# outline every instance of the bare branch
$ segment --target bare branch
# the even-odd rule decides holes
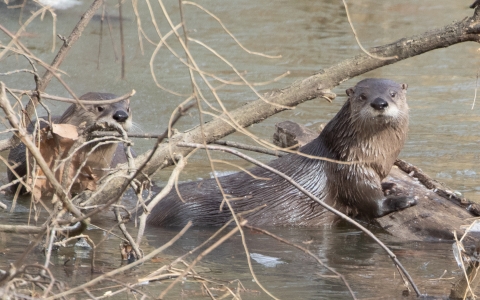
[[[17,130],[17,135],[20,139],[25,145],[35,158],[37,162],[46,176],[53,186],[56,194],[57,194],[67,209],[77,217],[81,217],[82,213],[71,203],[68,194],[62,187],[60,183],[56,180],[55,176],[45,161],[33,142],[29,139],[25,128],[19,126],[18,121],[8,100],[5,93],[5,87],[3,83],[4,82],[0,82],[0,106],[3,110],[10,124],[13,128]],[[86,227],[89,223],[84,221]]]
[[[46,299],[49,300],[58,299],[77,292],[84,289],[92,286],[104,280],[117,274],[121,273],[145,262],[151,259],[172,245],[193,225],[189,222],[183,229],[174,236],[171,240],[160,247],[154,250],[143,258],[132,263],[109,272],[90,281],[86,283],[76,287],[72,288],[67,291],[55,295]]]
[[[309,100],[328,95],[330,89],[344,81],[374,69],[387,65],[439,48],[444,48],[459,43],[470,41],[480,41],[480,35],[479,16],[475,15],[462,21],[454,23],[443,28],[429,31],[421,35],[405,38],[390,44],[370,49],[371,53],[389,56],[398,56],[396,60],[383,61],[375,59],[363,54],[346,60],[277,92],[272,92],[268,97],[269,102],[274,102],[281,105],[292,107]],[[236,119],[239,126],[246,127],[259,122],[283,110],[279,107],[273,106],[260,100],[256,100],[230,112],[230,117],[221,116],[203,125],[206,135],[202,136],[200,128],[196,128],[190,131],[173,137],[173,151],[185,157],[192,149],[182,149],[175,146],[175,141],[194,142],[202,142],[205,137],[207,143],[210,143],[234,132],[236,128],[226,124],[225,119]],[[148,175],[156,171],[160,165],[163,165],[167,157],[167,164],[171,165],[173,161],[169,155],[170,151],[169,146],[163,145],[153,153],[152,159],[143,171]],[[124,180],[120,177],[112,181],[111,188],[106,188],[103,193],[92,200],[92,204],[103,202],[114,194],[114,186],[121,186]],[[136,158],[136,164],[141,166],[152,153],[147,153]]]
[[[136,90],[132,90],[131,92],[116,98],[107,100],[91,100],[75,99],[51,95],[43,92],[40,93],[40,97],[44,99],[48,99],[56,101],[64,102],[69,103],[90,104],[110,104],[122,101],[132,97],[136,94]],[[25,94],[31,96],[37,96],[37,91],[30,91],[14,89],[8,89],[14,93]]]
[[[297,188],[302,193],[326,209],[331,212],[360,229],[371,238],[385,250],[392,260],[400,269],[407,278],[418,296],[422,295],[411,277],[403,266],[398,260],[393,252],[370,231],[359,223],[321,200],[292,179],[292,178],[277,170],[252,158],[232,149],[224,147],[211,145],[205,146],[201,144],[187,143],[178,143],[178,146],[183,147],[199,148],[201,149],[206,148],[213,150],[221,151],[233,154],[267,170],[281,177]]]
[[[348,8],[348,6],[345,0],[342,0],[344,5],[348,21],[350,25],[355,38],[358,45],[364,53],[368,55],[370,57],[381,60],[387,60],[399,58],[397,56],[383,57],[377,56],[372,54],[365,49],[362,45],[359,39],[352,22],[350,16]]]

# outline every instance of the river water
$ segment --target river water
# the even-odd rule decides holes
[[[295,109],[281,113],[249,128],[250,132],[270,141],[275,123],[289,119],[316,129],[333,117],[346,99],[344,91],[365,77],[386,77],[409,85],[410,124],[409,137],[400,157],[418,166],[433,177],[475,201],[479,201],[480,192],[479,179],[479,105],[473,106],[479,61],[478,44],[465,43],[418,56],[368,73],[343,83],[333,90],[338,96],[332,104],[320,99],[306,102]],[[282,58],[266,58],[246,53],[223,31],[219,23],[193,5],[185,5],[184,10],[188,35],[202,41],[230,61],[251,82],[269,81],[289,71],[289,75],[269,85],[256,87],[260,93],[282,88],[335,64],[360,53],[351,30],[341,1],[261,1],[242,0],[227,2],[205,0],[196,2],[218,16],[246,48]],[[104,23],[101,53],[98,59],[101,29],[99,16],[93,19],[60,68],[67,74],[61,76],[78,96],[90,91],[113,92],[120,95],[135,89],[137,94],[132,98],[135,126],[134,133],[159,133],[165,130],[171,111],[187,97],[172,95],[159,88],[152,78],[152,72],[161,85],[180,94],[190,94],[191,85],[187,68],[164,47],[151,59],[158,40],[146,2],[138,3],[142,27],[146,35],[155,45],[142,38],[142,48],[139,44],[137,21],[128,0],[123,7],[125,40],[126,78],[121,80],[119,31],[117,2],[106,4],[112,32]],[[322,229],[272,229],[278,235],[293,242],[304,245],[347,278],[359,298],[401,298],[401,282],[389,258],[370,240],[352,228],[326,228]],[[468,2],[443,0],[401,1],[364,0],[349,4],[352,21],[365,48],[381,45],[449,24],[472,14]],[[256,233],[247,232],[247,241],[260,282],[276,296],[285,299],[343,299],[348,297],[345,287],[336,280],[323,277],[328,272],[301,252]],[[433,281],[447,271],[446,278],[458,273],[448,244],[399,243],[381,235],[393,248],[424,292],[437,294],[448,293],[450,281]],[[262,299],[267,297],[253,281],[246,266],[245,253],[237,236],[203,259],[208,278],[239,279],[252,291],[243,294],[243,298]],[[34,19],[20,39],[33,53],[48,63],[52,60],[52,16],[47,12],[43,20]],[[229,66],[194,42],[188,44],[200,68],[228,80],[239,81]],[[233,109],[258,98],[248,87],[228,85],[217,91],[227,109]],[[67,10],[57,12],[56,33],[67,37],[89,2]],[[24,247],[25,237],[14,238],[3,233],[0,237],[1,267],[12,261]],[[208,237],[213,232],[195,229],[166,252],[170,256],[178,256],[189,250]],[[180,180],[209,177],[211,171],[204,155],[199,153],[191,158]],[[118,266],[117,239],[109,238],[99,249],[97,255],[106,269]],[[24,72],[0,77],[10,88],[29,89],[34,87],[33,76]],[[0,23],[13,32],[19,28],[20,9],[7,9],[4,3],[0,4]],[[23,57],[9,54],[0,61],[0,73],[30,67]],[[163,229],[148,229],[146,249],[161,245],[174,233]],[[14,214],[2,213],[2,223],[24,224],[28,203],[19,204]],[[187,130],[198,124],[198,112],[192,109],[176,126],[179,131]],[[163,35],[170,30],[157,1],[152,3],[153,14]],[[178,1],[166,1],[165,6],[175,26],[180,22]],[[90,276],[69,276],[58,268],[57,278],[75,285]],[[68,97],[68,92],[54,79],[46,91],[51,94]],[[136,153],[141,153],[152,147],[152,141],[135,139]],[[198,286],[186,282],[184,298],[195,297]],[[51,110],[58,114],[65,110],[66,104],[46,101]],[[185,55],[178,43],[172,37],[167,41],[183,60]],[[215,154],[219,158],[244,166],[243,162],[230,156]],[[155,178],[160,185],[170,175],[168,170],[159,173]],[[22,20],[28,19],[37,7],[29,6],[23,11]],[[54,264],[60,263],[72,250],[62,249]],[[247,137],[235,134],[228,139],[251,143]],[[204,84],[200,84],[209,102],[216,103]],[[228,171],[235,170],[232,166],[218,165],[217,170]],[[93,239],[101,239],[102,233],[91,229]],[[10,206],[11,196],[1,196],[0,200]],[[2,45],[9,41],[4,34],[0,34]],[[42,262],[43,256],[39,254],[31,260]],[[0,177],[6,178],[5,168],[1,166]],[[178,299],[181,291],[177,290],[171,297]],[[270,157],[253,155],[266,162]],[[214,87],[220,84],[210,79]],[[61,45],[57,37],[56,49]]]

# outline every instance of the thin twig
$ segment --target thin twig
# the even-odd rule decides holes
[[[154,250],[147,255],[140,259],[132,263],[109,272],[103,275],[99,276],[92,280],[86,283],[76,287],[74,287],[64,292],[57,294],[46,299],[47,300],[51,300],[65,297],[85,288],[90,287],[104,280],[117,274],[121,273],[145,262],[151,259],[172,245],[191,227],[192,223],[190,221],[186,226],[169,241],[162,246]]]
[[[27,136],[27,131],[23,128],[19,127],[18,121],[8,100],[5,94],[5,85],[0,81],[0,106],[4,111],[7,118],[11,126],[17,130],[17,134],[20,139],[25,145],[35,158],[45,175],[48,179],[54,188],[56,194],[58,195],[62,202],[69,211],[77,217],[79,217],[83,214],[70,202],[69,196],[58,181],[39,151],[35,145]],[[87,226],[89,223],[84,221],[84,225]]]
[[[454,231],[455,245],[459,255],[459,259],[461,263],[461,268],[465,277],[465,280],[467,284],[468,289],[465,290],[465,293],[464,298],[465,300],[468,293],[469,291],[473,296],[474,294],[474,293],[471,287],[467,272],[464,261],[462,255],[462,251],[464,251],[463,242],[462,244],[460,239],[460,242],[457,237],[456,231]],[[465,233],[463,237],[462,235],[462,240],[465,235]],[[468,232],[468,231],[469,230],[465,231]],[[475,223],[474,221],[473,224]]]
[[[476,101],[478,86],[479,77],[479,73],[480,71],[477,71],[476,78],[476,84],[475,86],[474,97],[471,109],[472,109],[473,111],[474,107]]]
[[[226,27],[223,23],[220,18],[219,18],[208,10],[206,9],[202,6],[196,3],[188,1],[183,1],[184,4],[188,4],[196,7],[202,10],[216,20],[221,26],[224,30],[239,46],[241,48],[246,52],[250,54],[256,55],[268,58],[272,58],[275,59],[283,57],[280,55],[273,56],[262,53],[251,51],[249,50],[240,43],[236,38]]]
[[[123,25],[122,6],[122,0],[118,0],[119,18],[120,39],[121,55],[121,79],[124,80],[125,78],[125,49],[124,38]]]
[[[207,145],[208,149],[230,153],[248,161],[269,171],[281,177],[297,188],[301,192],[314,201],[329,211],[340,217],[342,219],[352,224],[364,232],[384,249],[393,261],[402,271],[412,286],[418,296],[422,295],[411,277],[403,266],[396,257],[394,253],[370,231],[359,223],[321,200],[292,179],[292,178],[277,170],[268,165],[262,163],[242,153],[232,149],[220,146]],[[201,148],[202,149],[206,147],[204,145],[195,143],[178,143],[177,145],[181,147]]]
[[[103,100],[98,100],[78,99],[78,100],[70,98],[63,97],[52,95],[42,92],[40,94],[41,98],[46,99],[63,102],[70,103],[75,103],[89,105],[93,104],[96,105],[106,104],[110,104],[122,101],[130,98],[136,94],[136,92],[133,88],[132,91],[119,97],[113,99]],[[29,96],[36,96],[39,94],[35,91],[26,90],[12,89],[8,89],[15,93],[21,94],[25,94]]]
[[[163,299],[170,289],[174,287],[180,280],[183,277],[191,270],[192,270],[195,265],[205,256],[209,253],[215,249],[239,230],[239,227],[235,227],[221,238],[197,256],[191,264],[183,271],[182,276],[178,277],[159,295],[158,299]],[[247,221],[245,220],[238,225],[242,226],[245,225]]]
[[[97,70],[101,69],[100,68],[100,61],[102,45],[103,37],[103,29],[105,13],[106,4],[104,2],[103,7],[103,8],[100,20],[100,27],[99,42],[97,58]]]
[[[139,242],[138,245],[128,231],[122,218],[122,216],[118,207],[114,207],[114,213],[116,217],[116,219],[118,223],[119,228],[134,250],[137,259],[143,257],[143,254],[139,247]]]
[[[43,233],[44,229],[40,227],[35,226],[21,225],[0,225],[0,232],[8,233],[27,234],[34,234]]]
[[[244,227],[260,232],[273,238],[281,242],[294,247],[303,251],[307,254],[313,258],[321,265],[333,273],[337,276],[342,280],[352,296],[353,299],[357,299],[355,296],[353,291],[343,275],[337,272],[337,271],[330,267],[324,264],[319,257],[314,254],[309,250],[301,246],[288,241],[266,230],[246,224]]]
[[[260,153],[267,154],[274,156],[281,157],[289,153],[287,152],[267,149],[262,147],[253,146],[245,144],[235,142],[219,140],[214,142],[214,144],[231,147],[246,150]]]
[[[173,187],[175,182],[178,175],[183,169],[186,163],[184,158],[181,156],[176,157],[177,163],[175,168],[172,172],[167,183],[163,188],[147,206],[146,210],[139,218],[139,227],[136,242],[139,245],[143,236],[146,225],[146,221],[148,216],[155,205],[159,202],[170,192]]]
[[[272,105],[277,106],[284,109],[293,109],[293,107],[285,106],[270,101],[264,96],[259,93],[246,79],[235,67],[234,65],[212,48],[204,43],[196,39],[190,38],[188,39],[204,47],[230,67],[245,84],[245,85],[249,87],[252,92],[260,99]],[[193,62],[195,67],[195,69],[199,70],[198,66]]]
[[[50,238],[46,251],[46,256],[44,266],[46,268],[50,267],[49,266],[50,258],[53,245],[56,235],[56,230],[54,229],[53,228],[50,232]]]
[[[373,58],[381,60],[385,60],[398,59],[398,56],[382,57],[377,56],[367,51],[361,44],[357,34],[355,30],[352,22],[350,16],[347,4],[345,0],[342,0],[344,5],[348,21],[351,27],[353,33],[355,37],[356,41],[358,45],[365,54]]]

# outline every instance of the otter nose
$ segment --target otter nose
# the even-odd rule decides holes
[[[129,115],[125,111],[122,110],[116,111],[112,118],[118,122],[124,122],[128,119]]]
[[[388,107],[388,102],[381,98],[376,98],[371,102],[371,106],[375,109],[378,110],[382,110]]]

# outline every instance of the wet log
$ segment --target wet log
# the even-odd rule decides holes
[[[401,240],[437,241],[454,240],[454,235],[455,230],[459,236],[463,234],[465,225],[472,223],[468,219],[479,215],[478,205],[460,197],[441,184],[432,179],[418,168],[399,159],[384,182],[385,193],[417,197],[419,203],[415,206],[374,220],[376,224],[394,236]],[[274,138],[274,143],[281,147],[291,147],[298,143],[301,147],[319,134],[299,124],[287,121],[276,124],[275,137],[288,135],[289,139],[283,139],[280,143],[278,138]]]

